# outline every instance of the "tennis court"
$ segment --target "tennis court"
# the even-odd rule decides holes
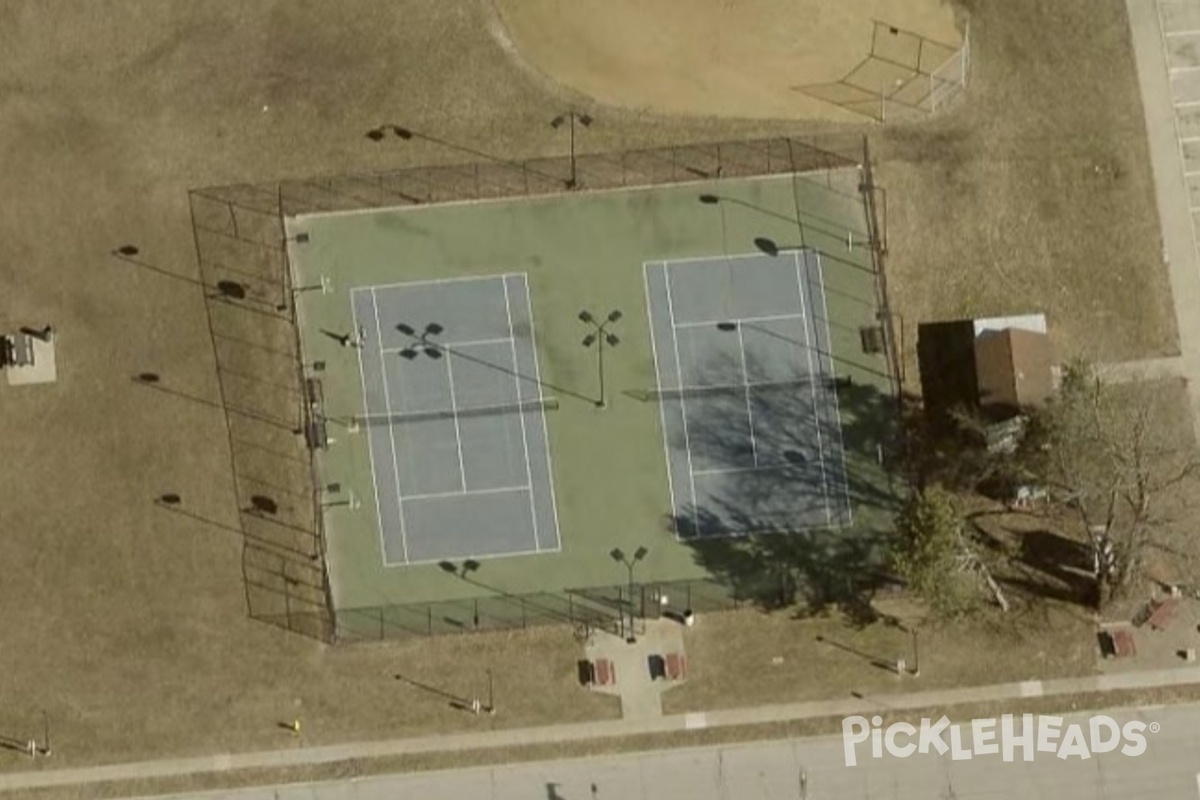
[[[852,523],[821,257],[814,249],[778,253],[653,262],[644,266],[664,439],[677,536],[689,538],[841,527]]]
[[[351,291],[365,410],[355,422],[367,432],[384,564],[388,566],[558,551],[560,544],[544,411],[556,402],[542,394],[528,285],[523,273],[358,287]]]

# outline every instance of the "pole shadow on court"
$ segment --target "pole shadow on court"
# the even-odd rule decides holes
[[[425,332],[418,332],[411,326],[404,323],[400,323],[395,326],[396,330],[412,339],[410,346],[397,352],[400,357],[410,360],[423,353],[431,357],[437,358],[444,354],[453,356],[500,372],[523,381],[533,383],[540,387],[574,399],[584,401],[595,407],[599,402],[597,398],[560,386],[548,382],[537,377],[526,375],[511,368],[464,353],[460,350],[431,339],[430,335],[439,335],[445,330],[439,323],[431,323],[425,327]]]

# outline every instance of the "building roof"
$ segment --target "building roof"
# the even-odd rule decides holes
[[[1052,363],[1053,359],[1049,338],[1046,334],[1023,329],[1010,328],[998,331],[986,331],[974,341],[975,367],[980,406],[991,414],[1006,416],[1043,404],[1053,393]]]
[[[1003,420],[1044,402],[1053,393],[1052,350],[1041,314],[992,320],[961,320],[919,324],[917,344],[924,406],[932,421],[949,424],[955,408],[982,410],[990,420]]]

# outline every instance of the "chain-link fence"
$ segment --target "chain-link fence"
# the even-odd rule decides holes
[[[276,186],[285,215],[482,200],[564,193],[571,191],[572,159],[568,157],[521,160],[508,160],[480,153],[475,161],[459,164],[419,167],[372,173],[286,181]],[[856,163],[855,136],[833,135],[811,139],[792,137],[679,146],[601,154],[582,154],[574,159],[575,187],[584,190],[601,190],[681,183],[724,178],[827,171],[851,167]],[[231,193],[260,202],[270,190],[252,187],[228,187],[220,191],[227,198]]]
[[[550,624],[619,631],[628,610],[637,618],[656,617],[669,607],[700,612],[736,608],[753,600],[743,591],[711,581],[689,581],[632,587],[620,586],[357,609],[334,610],[326,565],[322,497],[312,452],[312,412],[296,320],[283,220],[286,215],[554,194],[778,174],[804,174],[814,179],[857,166],[863,153],[857,133],[806,138],[785,137],[635,150],[549,159],[510,160],[480,153],[469,163],[200,189],[189,192],[192,223],[223,404],[226,413],[244,544],[243,569],[249,617],[325,641],[399,638],[478,630],[508,630]]]
[[[966,87],[969,63],[969,30],[964,35],[963,44],[958,48],[881,21],[872,21],[869,54],[838,80],[797,86],[792,88],[807,95],[881,122],[898,118],[916,118],[940,111]]]
[[[969,24],[964,32],[964,39],[961,48],[951,56],[940,66],[932,70],[929,76],[929,103],[931,112],[936,113],[950,104],[966,88],[970,63],[970,31]]]
[[[751,591],[745,586],[739,588],[711,579],[697,579],[629,585],[625,584],[526,594],[499,593],[484,597],[436,602],[403,604],[341,610],[336,613],[337,640],[344,642],[406,639],[478,631],[517,630],[549,625],[570,625],[582,636],[594,631],[622,634],[627,624],[644,625],[644,620],[673,615],[681,619],[687,612],[703,614],[773,603],[775,589],[764,584]]]
[[[277,196],[252,187],[229,187],[219,190],[194,191],[188,196],[222,403],[227,417],[231,457],[243,542],[243,575],[249,616],[326,641],[332,640],[333,627],[323,555],[323,539],[311,456],[301,436],[306,420],[300,352],[292,306],[282,222]]]

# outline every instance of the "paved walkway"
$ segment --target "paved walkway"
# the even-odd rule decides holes
[[[878,711],[950,706],[964,703],[987,702],[1124,689],[1200,684],[1200,667],[1182,667],[1170,669],[1044,681],[1033,681],[937,691],[845,698],[816,702],[753,707],[678,715],[602,721],[575,724],[279,750],[68,769],[0,774],[0,791],[139,779],[171,777],[257,768],[274,768],[335,763],[354,759],[552,743],[700,729],[874,713]]]
[[[626,719],[662,716],[661,694],[681,683],[675,680],[653,679],[650,674],[648,662],[650,657],[671,654],[684,654],[683,625],[667,617],[656,620],[645,620],[645,630],[629,642],[620,637],[605,635],[590,637],[585,650],[588,660],[594,662],[601,658],[608,659],[615,669],[616,680],[614,686],[593,686],[593,691],[621,697],[622,717]]]
[[[1200,439],[1200,262],[1193,214],[1200,219],[1200,2],[1192,0],[1126,0],[1141,95],[1163,239],[1163,255],[1168,267],[1180,344],[1178,375],[1187,380],[1198,442]]]
[[[1022,744],[1004,736],[998,725],[987,742],[975,738],[969,724],[960,728],[960,736],[945,732],[941,740],[959,750],[939,755],[936,750],[899,757],[883,751],[875,759],[869,740],[851,746],[855,764],[847,766],[846,744],[841,735],[781,739],[446,770],[377,775],[321,782],[268,785],[214,794],[198,791],[168,796],[170,800],[300,800],[422,800],[441,797],[456,800],[935,800],[997,800],[1001,798],[1053,798],[1057,800],[1196,799],[1195,731],[1200,727],[1200,705],[1104,711],[1121,727],[1137,720],[1145,726],[1146,751],[1132,758],[1118,749],[1062,759],[1053,752],[1031,752],[1032,760],[1024,761]],[[1094,711],[1061,714],[1061,731],[1077,726],[1086,742]],[[1013,750],[1013,761],[1002,760],[1006,741]],[[897,744],[917,741],[901,734]],[[1062,741],[1051,733],[1050,742]]]

